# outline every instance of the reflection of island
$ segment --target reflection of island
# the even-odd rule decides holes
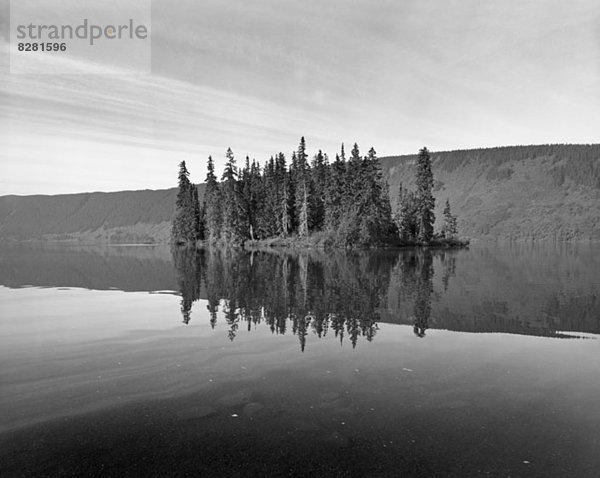
[[[229,337],[233,341],[241,325],[249,329],[264,322],[274,334],[284,334],[290,331],[299,338],[301,349],[305,348],[307,336],[311,333],[321,338],[333,333],[342,343],[346,337],[355,348],[360,336],[371,342],[376,333],[381,304],[387,293],[390,275],[398,256],[394,254],[375,255],[363,253],[333,255],[310,251],[297,254],[257,252],[248,253],[242,251],[213,249],[198,251],[183,248],[174,250],[174,258],[178,273],[182,297],[181,308],[185,324],[190,321],[192,303],[199,298],[201,290],[205,290],[212,323],[216,324],[219,308],[227,324]]]
[[[348,253],[337,251],[325,254],[321,251],[283,252],[200,251],[176,250],[174,260],[168,247],[131,247],[28,244],[4,245],[0,246],[0,285],[6,287],[76,287],[99,290],[179,292],[184,322],[192,320],[192,304],[199,299],[208,304],[213,326],[217,320],[230,322],[233,338],[251,311],[256,322],[265,323],[261,307],[265,304],[272,333],[305,333],[304,341],[327,334],[356,341],[361,337],[372,338],[377,331],[376,325],[366,328],[364,336],[353,324],[388,323],[408,325],[420,334],[432,329],[445,329],[464,332],[497,332],[552,337],[574,337],[580,332],[600,335],[600,294],[598,290],[599,250],[595,245],[482,247],[466,251],[444,250],[417,250],[358,252]]]
[[[560,332],[569,330],[598,333],[600,326],[597,321],[582,329],[579,323],[570,321],[569,306],[583,312],[585,318],[599,309],[593,296],[581,307],[579,298],[572,298],[569,303],[559,300],[544,302],[524,320],[523,306],[518,301],[510,302],[502,295],[506,290],[485,289],[472,284],[467,294],[459,279],[466,275],[457,262],[462,256],[460,251],[415,250],[363,252],[283,251],[199,250],[180,248],[173,252],[178,275],[183,321],[187,324],[191,319],[192,305],[199,299],[206,300],[212,326],[219,320],[226,322],[229,339],[234,340],[241,328],[251,329],[260,324],[266,325],[275,334],[293,333],[297,336],[303,351],[311,335],[319,338],[334,336],[343,344],[345,339],[355,347],[360,339],[373,340],[381,322],[411,325],[416,337],[425,338],[427,329],[445,329],[470,332],[499,332],[556,337],[574,337]],[[511,294],[522,292],[517,286]],[[486,296],[495,297],[491,302]]]

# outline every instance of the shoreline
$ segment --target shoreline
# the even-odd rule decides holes
[[[278,237],[264,239],[248,240],[241,244],[209,243],[206,241],[199,241],[195,244],[197,249],[214,246],[219,247],[232,247],[250,250],[291,249],[321,249],[325,250],[329,249],[344,250],[383,250],[417,248],[452,249],[463,249],[469,247],[471,240],[463,238],[439,238],[425,243],[413,241],[403,241],[399,239],[366,246],[348,246],[338,243],[330,236],[320,234],[316,234],[304,238],[300,238],[296,236],[292,236],[284,238]],[[186,247],[186,244],[173,244],[178,247]]]

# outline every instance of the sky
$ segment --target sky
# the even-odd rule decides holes
[[[194,183],[205,180],[207,156],[212,155],[219,173],[224,163],[225,150],[231,146],[239,165],[248,157],[262,162],[282,150],[289,159],[303,135],[310,155],[321,149],[333,158],[342,144],[358,143],[364,153],[373,145],[379,156],[410,154],[425,146],[434,151],[523,144],[600,142],[600,1],[509,0],[250,0],[151,0],[151,70],[135,72],[123,60],[108,56],[97,58],[69,57],[60,59],[85,73],[76,75],[17,74],[9,72],[9,0],[0,0],[0,195],[46,194],[164,188],[176,186],[178,163],[185,160]],[[54,1],[67,9],[72,0]]]

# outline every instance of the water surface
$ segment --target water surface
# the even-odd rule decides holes
[[[477,246],[466,251],[300,252],[171,251],[160,247],[5,246],[0,251],[0,451],[0,463],[9,476],[97,475],[102,476],[301,476],[305,475],[362,476],[596,476],[600,465],[600,246],[584,244]]]

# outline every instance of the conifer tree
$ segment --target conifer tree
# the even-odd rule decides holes
[[[419,152],[417,159],[416,186],[417,186],[416,197],[418,208],[418,240],[422,242],[427,242],[431,240],[433,236],[433,226],[435,219],[434,213],[435,201],[432,193],[433,185],[433,176],[431,166],[431,158],[428,150],[424,147]]]
[[[403,189],[402,183],[400,185],[396,205],[396,210],[394,216],[394,221],[396,225],[400,239],[407,241],[412,241],[416,240],[417,232],[418,228],[417,223],[417,203],[413,192]]]
[[[267,237],[271,237],[277,234],[280,219],[279,212],[279,194],[280,194],[277,175],[277,167],[275,159],[272,155],[270,159],[264,166],[262,178],[263,198],[262,204],[264,208],[260,211],[261,223],[261,234]]]
[[[221,232],[222,216],[220,194],[220,187],[215,174],[214,165],[211,155],[209,156],[207,166],[206,186],[204,198],[204,206],[206,222],[206,230],[205,235],[208,240],[212,242],[217,242],[220,238]]]
[[[293,191],[291,187],[291,180],[289,174],[285,174],[283,181],[284,181],[283,186],[280,206],[281,226],[279,233],[280,236],[285,237],[291,232],[293,224],[293,210],[291,205],[293,200]]]
[[[263,195],[259,166],[254,159],[251,164],[248,156],[246,156],[246,162],[241,174],[239,189],[241,190],[241,194],[240,225],[243,230],[243,235],[254,240],[259,228],[259,215],[261,210]]]
[[[298,163],[295,150],[292,154],[291,161],[288,174],[289,178],[289,186],[291,194],[289,201],[290,207],[291,221],[290,228],[290,232],[293,232],[297,230],[297,220],[296,193],[297,179]]]
[[[309,202],[310,174],[306,151],[305,140],[302,136],[295,157],[295,170],[293,171],[295,196],[295,205],[296,221],[298,234],[302,237],[308,236],[309,228],[310,207]]]
[[[342,150],[341,155],[337,155],[331,167],[326,193],[325,216],[325,222],[326,228],[332,231],[336,229],[339,224],[343,211],[344,203],[344,199],[346,195],[346,179],[347,181],[345,157],[342,143]]]
[[[221,238],[228,244],[238,244],[243,242],[245,229],[242,220],[242,212],[243,208],[238,183],[238,173],[233,153],[229,147],[226,153],[226,162],[221,184],[222,198],[223,205],[222,230]]]
[[[449,199],[446,199],[445,207],[443,211],[443,215],[444,221],[441,232],[443,237],[447,238],[451,238],[455,237],[458,233],[457,226],[457,220],[456,216],[452,215],[451,210]]]
[[[325,222],[325,202],[328,179],[329,168],[327,155],[322,153],[320,149],[319,152],[314,156],[311,169],[310,208],[309,226],[311,230],[322,230]]]
[[[357,143],[354,143],[348,163],[347,168],[347,175],[348,177],[346,182],[347,190],[347,199],[353,201],[357,200],[362,193],[362,176],[361,172],[362,166],[362,160]]]
[[[394,228],[389,200],[389,196],[387,188],[387,184],[383,178],[375,150],[371,147],[367,155],[362,161],[360,170],[361,188],[361,193],[359,197],[359,201],[360,241],[366,245],[371,244],[390,236]]]
[[[196,241],[197,235],[196,218],[194,200],[194,188],[189,179],[189,173],[184,160],[179,164],[178,185],[179,187],[176,202],[176,211],[172,222],[171,237],[172,242],[179,243],[191,243]]]
[[[278,216],[276,234],[282,237],[286,237],[292,230],[293,218],[293,191],[291,183],[290,173],[287,171],[285,155],[280,152],[277,156],[275,164],[275,175],[277,186],[277,199],[278,203],[276,208]]]
[[[194,216],[194,235],[196,240],[205,240],[205,227],[204,208],[200,205],[198,193],[198,186],[194,184],[191,184],[191,198]]]

